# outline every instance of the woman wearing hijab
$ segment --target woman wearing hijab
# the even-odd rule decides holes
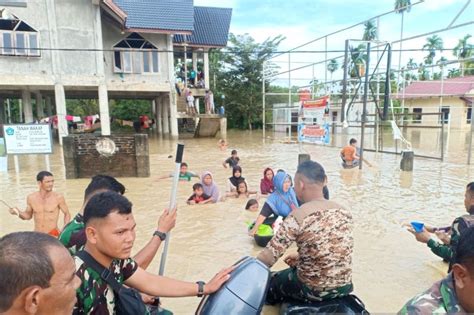
[[[266,168],[263,173],[264,175],[262,179],[260,184],[261,194],[266,195],[273,193],[274,189],[273,181],[274,173],[272,169],[270,168]]]
[[[242,168],[239,166],[234,166],[232,170],[232,175],[228,180],[228,187],[227,191],[230,192],[236,192],[239,184],[241,181],[245,181],[245,178],[241,176],[242,172]]]
[[[203,187],[204,194],[205,194],[211,197],[212,202],[216,203],[219,199],[219,190],[217,186],[214,182],[211,172],[205,171],[201,176],[201,183]]]
[[[286,218],[292,211],[298,207],[298,204],[294,190],[292,186],[292,181],[290,175],[283,171],[278,171],[273,179],[274,191],[271,195],[269,195],[253,227],[249,232],[249,235],[253,236],[258,231],[258,227],[272,214],[275,218],[279,216]]]

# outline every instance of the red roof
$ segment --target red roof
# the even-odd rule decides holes
[[[414,82],[405,88],[405,90],[401,90],[396,94],[393,95],[394,98],[405,99],[423,98],[445,96],[458,96],[460,97],[465,96],[472,90],[474,90],[474,76],[464,76],[466,77],[449,78],[442,81],[418,81]]]

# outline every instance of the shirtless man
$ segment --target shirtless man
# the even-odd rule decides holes
[[[27,207],[25,211],[22,211],[15,207],[10,209],[10,213],[17,216],[23,220],[29,220],[34,218],[35,231],[46,233],[55,237],[59,237],[60,231],[57,224],[60,210],[64,215],[64,226],[70,221],[70,214],[64,198],[61,194],[52,191],[54,183],[53,174],[46,171],[40,171],[37,176],[39,191],[28,195],[27,200]]]

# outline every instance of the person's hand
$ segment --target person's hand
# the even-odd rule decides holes
[[[149,304],[153,304],[155,302],[155,298],[156,297],[152,296],[142,293],[140,293],[142,301],[144,302],[142,303]]]
[[[171,211],[167,209],[165,209],[160,217],[158,222],[158,226],[157,230],[164,233],[168,233],[169,231],[175,227],[176,220],[177,214],[177,210],[176,208]]]
[[[18,208],[14,207],[13,208],[9,208],[9,210],[10,214],[14,215],[19,216],[20,211],[19,210]]]
[[[418,233],[412,228],[408,228],[407,230],[413,234],[415,235],[417,241],[418,241],[422,243],[428,243],[428,242],[431,238],[431,234],[424,228],[422,232]]]
[[[248,233],[249,236],[254,237],[254,236],[256,232],[255,226],[254,228],[250,229]]]
[[[204,294],[207,295],[211,294],[215,292],[220,289],[220,288],[230,277],[230,273],[235,269],[235,265],[227,268],[223,269],[214,276],[209,282],[204,285]]]
[[[435,234],[444,244],[449,245],[451,240],[451,238],[449,234],[443,231],[435,231]]]
[[[295,267],[299,259],[299,254],[297,253],[287,255],[284,259],[284,261],[288,266],[292,267]]]

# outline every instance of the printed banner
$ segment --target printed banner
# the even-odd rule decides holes
[[[4,125],[4,134],[7,154],[52,154],[52,142],[50,126],[49,124],[20,124],[18,125]]]
[[[301,142],[305,142],[323,144],[329,144],[330,140],[329,108],[329,96],[324,96],[320,98],[312,100],[302,100],[301,105],[298,123],[298,140]]]

